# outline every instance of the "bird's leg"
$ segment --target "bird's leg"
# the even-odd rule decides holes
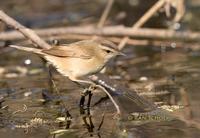
[[[92,84],[90,85],[96,88],[97,87],[98,87],[104,91],[108,96],[114,105],[117,111],[117,114],[120,115],[121,113],[121,112],[118,105],[110,94],[103,86],[95,84],[94,82],[89,81],[85,80],[81,80],[74,78],[69,78],[72,79],[74,81],[88,84]]]
[[[81,80],[74,77],[69,77],[72,81],[79,84],[80,85],[79,83],[83,83],[90,84],[89,88],[85,88],[83,92],[81,94],[80,105],[79,103],[80,109],[80,114],[84,114],[85,113],[84,108],[85,96],[87,96],[89,94],[87,106],[87,108],[90,108],[90,106],[92,95],[92,91],[96,89],[95,84],[96,86],[96,84],[90,81],[85,80]]]
[[[85,113],[84,108],[85,96],[90,95],[88,96],[87,109],[89,115],[90,113],[88,109],[90,108],[90,105],[92,97],[92,91],[96,89],[96,86],[95,88],[92,84],[89,88],[85,88],[83,92],[81,94],[80,105],[79,103],[80,107],[80,113],[83,114]]]
[[[88,97],[87,110],[87,114],[89,121],[89,126],[90,126],[88,130],[91,134],[93,131],[94,126],[92,121],[92,117],[90,113],[90,106],[93,93],[91,92],[96,88],[91,85],[88,89]]]
[[[92,91],[96,88],[92,86],[94,85],[92,85],[88,88],[84,89],[84,90],[81,95],[80,104],[80,113],[82,116],[83,121],[87,128],[89,133],[90,133],[91,137],[93,132],[94,126],[92,121],[92,117],[90,113],[90,106],[92,95]],[[84,103],[85,101],[85,96],[86,96],[88,95],[87,110],[87,115],[85,115]]]
[[[83,85],[82,85],[78,82],[82,82],[83,81],[78,81],[78,80],[72,77],[69,77],[72,81],[83,88],[85,89],[83,90],[85,91],[81,92],[81,96],[79,104],[80,110],[80,114],[83,115],[85,114],[84,104],[85,102],[85,96],[89,95],[88,94],[88,88],[83,87]]]
[[[90,115],[90,105],[92,97],[92,95],[93,95],[91,91],[89,90],[88,98],[87,109],[87,114]]]
[[[87,109],[91,109],[90,108],[90,106],[93,93],[92,93],[96,88],[96,86],[92,85],[90,85],[88,89],[88,96],[89,94],[88,98]],[[90,114],[89,110],[88,111],[89,113],[87,114]]]
[[[93,91],[97,88],[93,85],[89,85],[91,86],[88,88],[89,93],[87,107],[87,113],[89,121],[90,127],[89,131],[90,133],[93,132],[94,126],[92,121],[92,117],[90,113],[90,107],[92,96],[93,95],[92,91]]]
[[[87,95],[86,91],[87,92],[86,88],[81,94],[80,103],[79,104],[80,110],[80,114],[83,115],[85,114],[84,104],[85,102],[85,96]]]

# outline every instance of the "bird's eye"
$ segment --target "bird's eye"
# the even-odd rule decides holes
[[[106,53],[111,53],[111,51],[110,50],[106,50],[105,49]]]

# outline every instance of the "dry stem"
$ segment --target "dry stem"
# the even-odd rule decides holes
[[[200,39],[200,33],[196,32],[186,31],[177,31],[162,29],[156,29],[142,28],[133,30],[132,28],[128,27],[116,26],[104,27],[97,29],[96,27],[90,26],[86,26],[84,27],[65,27],[55,28],[43,29],[35,30],[36,33],[42,37],[47,36],[57,36],[70,34],[70,35],[74,34],[79,35],[92,35],[109,36],[113,36],[117,37],[124,36],[135,37],[139,38],[152,39],[161,39],[165,40],[169,39],[174,40],[196,41],[197,43]],[[24,37],[20,33],[15,31],[10,31],[12,32],[8,32],[0,33],[0,40],[4,41],[8,40],[12,40],[23,39]]]
[[[1,21],[10,26],[16,30],[22,33],[26,38],[30,39],[33,43],[34,44],[37,46],[41,47],[45,49],[47,49],[51,46],[43,40],[39,38],[39,36],[33,31],[27,28],[16,21],[7,15],[2,11],[0,9],[0,21]]]
[[[143,25],[157,12],[164,4],[166,0],[160,0],[152,6],[138,21],[134,24],[132,28],[133,30],[137,29]],[[118,49],[123,49],[123,48],[126,44],[128,42],[129,38],[128,36],[127,36],[123,38],[118,46],[120,48]]]

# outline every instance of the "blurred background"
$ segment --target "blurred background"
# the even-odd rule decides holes
[[[96,24],[98,21],[107,3],[107,0],[96,0],[92,1],[88,0],[76,0],[72,1],[66,0],[58,0],[60,1],[52,0],[31,1],[25,0],[18,0],[20,1],[12,0],[7,1],[2,1],[0,6],[2,10],[3,10],[10,15],[23,24],[30,27],[46,27],[56,25],[56,26],[61,25],[73,25],[84,24],[84,22],[92,24]],[[106,24],[112,25],[113,24],[124,24],[122,25],[130,26],[140,18],[157,0],[147,0],[143,1],[135,0],[125,0],[123,1],[119,0],[115,0],[112,9],[110,13]],[[188,1],[186,0],[184,3],[187,11],[184,16],[184,17],[181,21],[183,24],[185,29],[199,30],[198,19],[199,21],[199,15],[198,11],[199,5],[199,0],[192,0]],[[161,9],[160,12],[156,13],[145,25],[145,27],[169,27],[168,24],[172,18],[167,18]],[[175,12],[174,9],[172,9],[173,14]]]
[[[128,56],[114,59],[109,65],[105,73],[112,79],[116,80],[126,87],[151,101],[160,107],[167,107],[174,119],[168,120],[156,121],[122,122],[112,119],[115,111],[110,100],[104,100],[98,103],[105,94],[99,90],[93,94],[91,113],[92,115],[93,125],[89,127],[85,125],[80,115],[78,106],[80,97],[81,88],[52,69],[54,84],[53,89],[60,92],[59,96],[49,92],[48,73],[43,60],[36,55],[16,50],[6,47],[9,44],[16,44],[26,46],[32,46],[28,40],[12,40],[2,41],[0,38],[0,137],[9,138],[14,137],[18,138],[37,137],[41,138],[48,137],[70,138],[79,137],[116,137],[129,138],[136,137],[141,138],[146,137],[159,138],[172,137],[195,138],[200,136],[200,113],[199,109],[200,105],[200,95],[199,91],[200,87],[200,46],[199,41],[195,42],[179,40],[155,40],[151,38],[131,38],[133,44],[129,43],[122,50]],[[9,0],[0,1],[0,9],[4,11],[23,25],[32,29],[39,29],[57,27],[82,26],[95,26],[97,25],[108,2],[107,0]],[[142,27],[156,29],[164,29],[177,31],[200,32],[200,0],[178,0],[166,5],[158,10]],[[121,25],[130,27],[142,17],[146,11],[152,7],[158,0],[114,0],[112,7],[106,20],[104,26],[110,26]],[[79,40],[92,38],[92,36],[80,36],[59,35],[57,36],[48,36],[43,38],[51,44],[53,39],[57,39],[62,43],[67,43],[74,42]],[[72,118],[69,129],[66,129],[67,121],[60,121],[58,117],[66,117],[66,109],[60,101],[63,100]],[[12,29],[0,22],[0,34],[6,31],[11,31]],[[98,129],[101,123],[103,113],[105,113],[104,121],[100,130]],[[170,16],[166,13],[170,11]],[[118,37],[119,41],[123,37]],[[140,43],[146,41],[149,43]],[[176,106],[179,109],[175,110]],[[166,9],[170,7],[170,10]]]

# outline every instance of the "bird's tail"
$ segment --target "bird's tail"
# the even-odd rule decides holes
[[[42,49],[34,48],[25,47],[21,46],[13,45],[9,45],[9,47],[15,48],[21,50],[30,52],[35,53],[41,55],[45,56],[44,55],[46,54],[42,52]]]

